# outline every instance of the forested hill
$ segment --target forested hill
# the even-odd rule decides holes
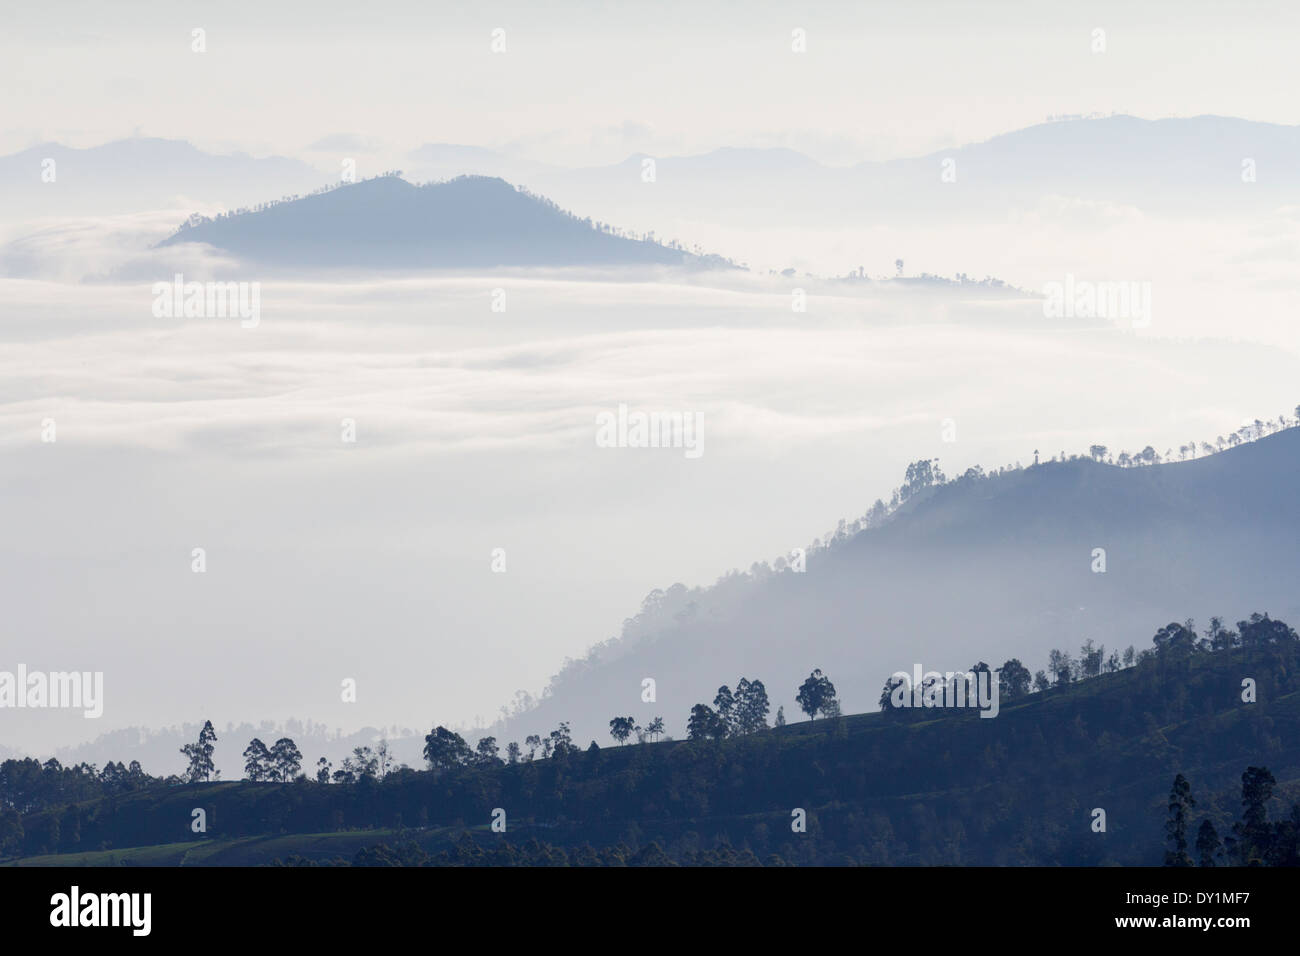
[[[1300,498],[1294,487],[1300,468],[1300,428],[1288,427],[1199,458],[1129,467],[1106,463],[1118,456],[1077,457],[987,474],[977,469],[939,483],[926,461],[911,469],[901,503],[891,516],[844,525],[808,550],[805,572],[794,572],[784,558],[725,576],[712,587],[674,586],[653,592],[619,636],[563,669],[542,701],[487,730],[502,740],[521,739],[567,720],[584,740],[602,731],[611,716],[628,713],[642,722],[662,713],[669,733],[680,734],[692,704],[711,700],[718,686],[742,674],[765,681],[775,706],[794,712],[791,677],[818,667],[834,677],[846,712],[873,710],[883,678],[897,670],[967,668],[976,660],[1042,662],[1052,647],[1077,647],[1088,639],[1114,646],[1114,635],[1131,633],[1136,622],[1207,619],[1225,608],[1260,608],[1286,620],[1300,620]],[[642,680],[655,679],[657,701],[641,702]]]
[[[727,266],[719,257],[705,257],[646,238],[631,238],[601,224],[575,217],[544,198],[521,191],[500,179],[474,176],[417,186],[391,174],[212,218],[194,217],[160,246],[200,242],[231,253],[248,263],[309,268],[439,269],[590,266]]]
[[[767,863],[1159,865],[1164,858],[1167,794],[1177,773],[1189,780],[1196,798],[1191,830],[1207,819],[1219,834],[1229,835],[1239,814],[1242,773],[1249,767],[1266,767],[1278,783],[1263,806],[1280,854],[1286,858],[1288,805],[1300,794],[1300,641],[1286,624],[1254,616],[1243,632],[1205,643],[1175,624],[1166,628],[1132,667],[1026,694],[1008,682],[997,718],[984,720],[973,710],[900,710],[790,724],[733,737],[601,747],[563,740],[549,758],[510,763],[471,754],[447,732],[430,733],[431,770],[403,769],[342,784],[311,781],[185,784],[117,779],[107,796],[74,796],[87,780],[72,768],[44,768],[32,761],[5,763],[0,779],[0,851],[25,856],[57,852],[59,856],[30,862],[241,864],[281,861],[430,862],[763,862]],[[191,830],[195,807],[204,810],[208,828],[201,836]],[[506,823],[504,834],[489,829],[495,814]],[[792,829],[799,810],[807,831]]]

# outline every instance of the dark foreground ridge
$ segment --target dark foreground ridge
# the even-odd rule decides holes
[[[1285,805],[1300,795],[1300,642],[1287,624],[1254,615],[1240,634],[1203,641],[1183,625],[1167,624],[1134,666],[1077,680],[1064,677],[1040,692],[1005,694],[995,720],[968,708],[894,710],[790,724],[737,737],[583,748],[563,739],[547,759],[512,763],[451,759],[450,732],[430,734],[430,770],[399,769],[347,783],[316,782],[302,775],[290,782],[169,783],[118,767],[114,786],[91,785],[83,770],[17,759],[0,764],[0,849],[21,865],[251,865],[275,863],[431,864],[1102,865],[1161,865],[1166,859],[1171,782],[1181,773],[1196,793],[1181,830],[1192,858],[1203,820],[1220,836],[1238,835],[1216,858],[1226,863],[1293,859],[1300,814]]]

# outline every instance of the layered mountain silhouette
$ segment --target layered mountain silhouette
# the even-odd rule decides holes
[[[721,149],[698,155],[657,157],[653,187],[640,182],[645,155],[635,155],[618,164],[580,169],[517,169],[519,181],[571,208],[623,222],[663,222],[666,216],[769,227],[1003,221],[1011,212],[1032,210],[1043,200],[1118,204],[1165,216],[1245,218],[1300,201],[1300,128],[1217,116],[1150,120],[1118,114],[1102,118],[1051,121],[970,144],[903,159],[830,167],[787,149]],[[437,155],[442,174],[504,168],[505,157],[453,152],[444,147]]]
[[[498,178],[467,176],[447,182],[417,186],[396,176],[385,176],[339,187],[314,195],[216,219],[195,220],[159,245],[166,246],[184,242],[204,243],[256,263],[299,267],[456,268],[671,265],[721,265],[723,260],[698,256],[651,240],[624,237],[598,228],[593,222],[574,217],[546,199],[521,191]]]
[[[722,148],[698,155],[655,157],[635,154],[616,164],[572,169],[523,159],[478,146],[429,143],[410,153],[410,172],[420,179],[473,175],[500,176],[546,196],[579,213],[629,225],[660,221],[664,214],[763,225],[872,223],[998,217],[1050,197],[1119,203],[1161,214],[1253,217],[1262,210],[1300,201],[1300,127],[1210,115],[1152,120],[1118,115],[1047,122],[974,143],[903,159],[832,167],[785,148]],[[273,197],[304,194],[338,172],[334,162],[326,174],[295,158],[210,154],[184,141],[137,137],[83,149],[49,142],[0,158],[0,206],[5,220],[42,215],[94,215],[166,208],[186,199],[237,207]],[[654,184],[642,181],[643,162],[652,157],[657,164]],[[56,180],[42,178],[45,160],[55,161]]]
[[[0,219],[9,221],[19,217],[63,215],[88,216],[173,208],[179,203],[195,199],[231,205],[310,190],[321,183],[322,175],[306,163],[282,157],[257,158],[241,153],[222,155],[205,152],[185,141],[139,137],[81,149],[54,143],[43,144],[0,158]]]
[[[796,720],[795,688],[817,667],[834,681],[846,713],[875,710],[885,679],[897,670],[962,670],[982,660],[995,667],[1016,656],[1032,671],[1046,667],[1049,649],[1076,651],[1088,639],[1114,650],[1150,647],[1151,623],[1196,619],[1202,628],[1216,614],[1231,623],[1257,609],[1287,620],[1300,619],[1300,596],[1294,584],[1300,574],[1300,500],[1293,480],[1300,466],[1300,428],[1294,427],[1211,456],[1183,462],[1125,468],[1085,459],[1052,462],[987,477],[971,475],[920,491],[875,527],[842,533],[809,552],[803,574],[758,564],[706,588],[673,587],[652,593],[618,638],[599,646],[584,660],[568,662],[537,707],[490,729],[502,740],[520,739],[570,721],[575,739],[605,738],[611,717],[630,714],[643,723],[662,714],[671,734],[682,735],[692,704],[711,702],[718,687],[744,678],[763,680],[773,703]],[[645,678],[655,680],[656,701],[640,700]],[[1096,549],[1104,549],[1105,571],[1098,573]]]

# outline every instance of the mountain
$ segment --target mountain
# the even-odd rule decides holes
[[[720,263],[651,241],[627,238],[597,229],[593,223],[568,214],[549,201],[517,189],[499,178],[461,177],[448,182],[418,186],[392,175],[347,185],[298,199],[187,225],[160,244],[205,243],[257,264],[299,267],[454,268],[669,265],[701,266]]]
[[[1127,204],[1155,213],[1240,216],[1256,214],[1262,208],[1294,201],[1300,194],[1300,126],[1288,126],[1217,116],[1147,120],[1123,114],[1099,119],[1054,121],[1001,135],[984,142],[904,161],[863,164],[854,169],[868,177],[886,179],[898,186],[926,189],[939,181],[940,163],[949,158],[955,163],[956,182],[979,195],[958,199],[988,204],[990,210],[1048,195]],[[1243,182],[1243,163],[1253,163],[1255,181]]]
[[[423,179],[476,175],[507,178],[582,214],[643,229],[667,229],[666,219],[764,225],[868,225],[880,223],[1004,219],[1010,210],[1031,208],[1046,196],[1125,204],[1159,214],[1251,217],[1263,210],[1300,202],[1300,127],[1213,116],[1149,120],[1118,115],[1092,119],[1074,118],[1039,124],[976,143],[893,161],[831,167],[785,148],[723,148],[699,155],[655,157],[655,182],[642,181],[644,155],[636,154],[614,165],[569,169],[518,158],[477,146],[428,143],[410,153],[411,168]],[[207,153],[184,141],[136,136],[83,150],[49,142],[0,158],[0,206],[6,221],[43,215],[95,215],[165,208],[195,200],[233,208],[280,196],[305,194],[334,176],[293,158]],[[42,182],[43,162],[55,160],[56,182]],[[942,163],[954,162],[955,183],[941,181]],[[1255,181],[1243,183],[1243,162],[1253,162]]]
[[[79,216],[114,214],[169,208],[198,201],[224,205],[236,205],[275,196],[304,192],[318,186],[326,177],[304,162],[282,157],[257,158],[241,153],[221,155],[205,152],[184,141],[155,138],[131,138],[81,150],[50,142],[0,158],[0,206],[5,222],[27,217],[56,215]],[[42,174],[52,159],[53,181],[43,181]]]
[[[826,166],[796,152],[782,149],[723,149],[700,155],[656,158],[654,184],[643,182],[641,154],[614,165],[577,170],[544,169],[520,175],[523,183],[582,213],[662,231],[699,220],[766,227],[895,225],[968,221],[1003,222],[1018,211],[1030,211],[1048,197],[1127,205],[1164,216],[1219,216],[1238,220],[1300,201],[1300,128],[1217,116],[1150,120],[1120,115],[1091,119],[1068,119],[1040,124],[975,143],[909,158],[841,167]],[[1242,181],[1245,161],[1252,162],[1254,181]]]
[[[618,638],[596,646],[584,660],[568,662],[537,705],[486,730],[501,740],[519,740],[569,721],[576,739],[605,738],[610,718],[627,714],[644,723],[662,714],[669,733],[681,735],[692,705],[711,702],[719,686],[758,678],[790,718],[796,717],[795,688],[817,667],[834,681],[846,712],[873,710],[886,678],[896,671],[965,669],[982,660],[996,667],[1016,656],[1032,670],[1046,667],[1049,649],[1075,651],[1088,639],[1115,651],[1134,642],[1133,628],[1220,615],[1231,621],[1253,609],[1299,620],[1300,506],[1293,479],[1300,467],[1300,427],[1292,427],[1197,460],[1124,468],[1078,457],[986,476],[974,473],[918,491],[889,517],[855,533],[851,525],[809,550],[803,574],[756,563],[748,573],[731,572],[711,587],[674,586],[652,592]],[[654,680],[655,702],[642,702],[643,680]],[[1104,549],[1105,571],[1095,572],[1095,549]]]

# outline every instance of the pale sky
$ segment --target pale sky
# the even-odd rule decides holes
[[[785,145],[834,164],[911,155],[979,140],[1061,114],[1126,112],[1149,118],[1213,113],[1287,124],[1297,123],[1293,42],[1300,29],[1300,6],[1292,3],[840,3],[553,3],[255,3],[238,0],[217,5],[138,0],[109,5],[72,2],[10,5],[0,39],[0,151],[8,153],[50,139],[81,147],[135,134],[189,139],[203,148],[297,155],[323,137],[345,133],[366,139],[380,158],[396,160],[423,142],[459,143],[505,148],[522,156],[573,165],[616,162],[635,150],[667,156],[729,146]],[[794,29],[806,30],[807,52],[791,52]],[[206,30],[206,53],[191,51],[194,28]],[[505,52],[492,53],[492,31],[504,30]],[[1105,53],[1092,52],[1095,28],[1105,30]]]

